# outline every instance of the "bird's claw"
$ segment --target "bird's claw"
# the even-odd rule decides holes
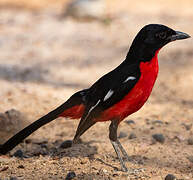
[[[123,172],[128,172],[128,168],[126,166],[122,166],[122,168],[121,168]]]

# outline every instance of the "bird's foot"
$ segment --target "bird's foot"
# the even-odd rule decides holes
[[[124,172],[128,172],[128,168],[124,165],[122,163],[121,168],[121,170]]]

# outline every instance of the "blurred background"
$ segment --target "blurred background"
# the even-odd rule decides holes
[[[122,62],[134,37],[143,26],[150,23],[164,24],[172,28],[193,35],[193,0],[156,0],[138,1],[122,0],[0,0],[0,103],[0,144],[28,124],[61,104],[71,95],[78,90],[88,87],[100,77],[114,68]],[[190,144],[193,133],[192,127],[193,111],[193,43],[192,39],[170,43],[160,51],[159,58],[160,69],[159,76],[152,94],[145,107],[134,115],[130,116],[127,120],[132,119],[135,123],[131,125],[123,123],[120,127],[120,132],[127,134],[121,139],[129,154],[134,155],[135,162],[142,161],[147,170],[142,175],[158,180],[171,171],[181,177],[192,178],[192,167],[193,159],[192,148]],[[50,154],[50,149],[59,144],[62,140],[73,138],[78,121],[66,121],[66,119],[60,119],[39,130],[30,137],[34,139],[46,139],[48,148],[44,153]],[[108,123],[103,123],[92,128],[83,139],[88,142],[95,139],[97,141],[92,144],[91,153],[104,160],[103,154],[113,154],[111,145],[108,141]],[[87,154],[79,159],[86,162],[77,165],[81,170],[84,166],[88,178],[104,178],[109,177],[114,178],[113,172],[104,166],[108,170],[109,174],[102,172],[97,173],[102,165],[96,162],[84,161],[90,152],[83,151]],[[41,167],[41,171],[36,171],[36,177],[47,177],[48,167],[57,173],[54,177],[64,176],[67,171],[61,172],[54,166],[45,167]],[[18,147],[30,156],[34,162],[33,152],[38,150],[39,146],[33,151],[33,144],[29,144]],[[161,133],[166,139],[164,144],[152,143],[152,135],[156,133]],[[31,171],[36,165],[25,164],[30,167],[25,173],[27,177],[31,179]],[[68,156],[73,156],[69,150],[61,160],[67,161]],[[74,169],[70,163],[61,165],[65,169]],[[138,138],[127,140],[131,131]],[[4,171],[1,177],[8,177],[12,171]],[[86,169],[88,163],[96,167],[96,170]],[[18,166],[19,161],[15,161],[11,164],[13,169]],[[108,163],[115,163],[111,155]],[[130,165],[136,167],[141,167],[140,163]],[[16,169],[16,174],[25,175]],[[74,168],[81,175],[81,171]],[[159,121],[158,125],[153,123]],[[41,161],[45,160],[43,155]],[[102,128],[102,132],[97,131]],[[87,177],[83,175],[83,180]],[[164,149],[167,148],[167,154]],[[117,178],[120,176],[118,172]]]

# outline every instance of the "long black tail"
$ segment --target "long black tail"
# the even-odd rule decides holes
[[[58,117],[59,117],[59,115],[67,109],[73,107],[71,106],[77,105],[83,103],[82,98],[84,94],[85,96],[85,90],[81,91],[80,91],[71,96],[66,102],[54,110],[50,112],[46,115],[37,120],[22,130],[12,137],[0,147],[0,154],[5,154],[11,150],[21,142],[27,137],[35,131],[44,125],[52,121]]]

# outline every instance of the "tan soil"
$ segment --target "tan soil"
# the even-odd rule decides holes
[[[13,108],[25,114],[31,122],[63,103],[69,96],[78,90],[89,86],[104,74],[118,65],[124,58],[132,39],[142,26],[149,23],[160,23],[191,34],[193,33],[193,1],[169,1],[164,0],[137,2],[122,0],[121,3],[107,1],[108,7],[108,14],[114,18],[111,22],[103,23],[98,21],[80,22],[70,18],[64,19],[59,18],[62,8],[57,9],[59,1],[54,5],[53,1],[43,0],[39,1],[39,11],[25,10],[28,6],[33,8],[32,3],[38,1],[24,1],[27,5],[20,9],[5,8],[5,4],[14,6],[22,1],[1,1],[0,22],[0,83],[1,87],[0,96],[0,113]],[[82,143],[67,149],[58,148],[64,140],[69,140],[73,138],[78,122],[60,118],[40,129],[28,138],[34,141],[45,141],[47,148],[43,147],[37,143],[20,144],[10,153],[13,154],[17,149],[21,149],[28,158],[20,159],[9,156],[0,156],[0,179],[15,177],[19,179],[64,179],[69,171],[74,171],[77,175],[76,179],[146,179],[159,180],[164,179],[167,174],[173,174],[179,179],[193,179],[193,146],[188,144],[188,139],[192,138],[193,132],[191,126],[193,118],[193,40],[189,40],[171,43],[161,51],[159,56],[160,68],[159,76],[152,94],[145,106],[138,112],[125,120],[134,120],[136,124],[121,123],[119,130],[128,135],[120,140],[133,160],[126,165],[135,171],[134,175],[115,170],[121,166],[108,139],[108,128],[109,122],[97,124],[82,136]],[[163,144],[156,143],[151,139],[154,133],[162,133],[166,139]],[[129,141],[128,136],[132,132],[138,137]],[[50,2],[48,9],[40,5],[45,3]],[[162,124],[154,124],[155,120],[161,120]],[[184,126],[190,125],[188,131]],[[20,168],[21,164],[25,168]]]

